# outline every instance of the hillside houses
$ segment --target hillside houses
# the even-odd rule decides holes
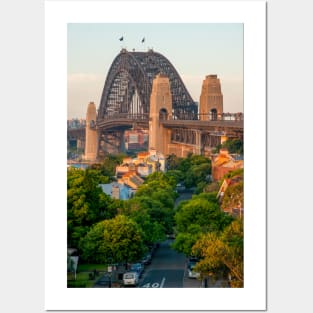
[[[138,153],[136,158],[132,158],[128,157],[124,158],[121,165],[116,166],[115,175],[117,180],[118,181],[110,184],[101,184],[101,188],[105,193],[113,198],[123,200],[129,199],[144,182],[144,178],[156,171],[165,171],[165,160],[164,155],[160,153],[153,149],[146,152],[142,152]]]

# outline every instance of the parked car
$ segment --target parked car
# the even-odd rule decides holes
[[[131,272],[127,272],[123,274],[123,282],[124,286],[137,286],[137,285],[139,281],[139,276],[137,272],[133,271]]]
[[[183,183],[178,183],[176,186],[176,192],[181,192],[186,190],[186,188]]]
[[[133,272],[137,272],[139,278],[140,278],[143,272],[144,268],[143,264],[139,263],[134,263],[132,264],[131,265],[130,270]]]
[[[167,234],[167,238],[170,239],[175,239],[175,234],[173,233],[171,234]]]
[[[141,262],[142,264],[147,265],[151,264],[152,257],[151,253],[146,253],[142,259]]]
[[[187,268],[188,274],[188,278],[198,278],[200,277],[200,273],[195,271],[194,269],[196,265],[199,260],[199,259],[192,257],[190,257],[188,261]]]

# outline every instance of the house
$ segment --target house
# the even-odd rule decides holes
[[[116,166],[115,175],[118,179],[125,178],[121,181],[128,181],[128,179],[132,180],[136,180],[135,175],[139,177],[144,178],[156,171],[160,171],[165,172],[165,157],[154,149],[152,149],[149,151],[139,152],[136,158],[132,159],[128,157],[123,159],[123,164]],[[127,176],[128,173],[133,173],[129,176]],[[128,177],[132,177],[131,179]],[[129,183],[132,184],[132,182]]]
[[[244,162],[242,156],[234,154],[229,154],[228,150],[226,149],[220,149],[220,150],[219,154],[211,156],[212,166],[212,177],[214,181],[217,181],[223,178],[225,174],[226,174],[231,171],[245,167],[244,166]]]
[[[217,197],[223,211],[237,217],[243,217],[243,210],[244,204],[243,197],[244,199],[243,190],[243,175],[238,175],[231,178],[227,178],[223,180],[222,184],[218,192]],[[228,189],[228,195],[226,194]],[[230,187],[234,187],[230,189]]]
[[[137,190],[139,186],[143,184],[144,182],[145,181],[134,172],[129,172],[125,174],[119,179],[118,178],[118,183],[123,184],[134,190]]]
[[[109,196],[115,199],[126,200],[130,199],[134,193],[134,190],[128,186],[122,183],[112,182],[114,183],[106,184],[101,184],[99,185],[102,189],[103,192]]]

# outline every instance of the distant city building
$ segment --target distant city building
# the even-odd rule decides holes
[[[86,125],[86,121],[87,120],[83,119],[74,118],[72,119],[67,120],[67,128],[70,129],[84,128]]]
[[[139,129],[141,130],[126,130],[124,133],[125,146],[126,150],[138,150],[147,149],[148,143],[148,139],[149,135],[148,134],[148,130],[143,130]]]

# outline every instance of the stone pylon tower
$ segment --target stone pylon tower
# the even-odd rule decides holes
[[[217,75],[207,75],[202,85],[202,89],[200,97],[200,120],[212,120],[210,119],[216,120],[221,113],[223,113],[223,95],[221,91],[221,86],[219,78],[217,78]]]
[[[95,161],[97,156],[97,140],[96,119],[96,107],[94,102],[90,102],[88,105],[86,117],[86,131],[85,152],[85,159],[91,161]]]
[[[169,119],[172,115],[172,96],[171,94],[169,78],[162,74],[158,74],[154,80],[153,80],[151,96],[150,97],[150,104],[149,127],[149,150],[154,149],[158,152],[160,152],[164,155],[168,155],[168,145],[170,142],[170,130],[164,128],[160,122],[163,119]]]

